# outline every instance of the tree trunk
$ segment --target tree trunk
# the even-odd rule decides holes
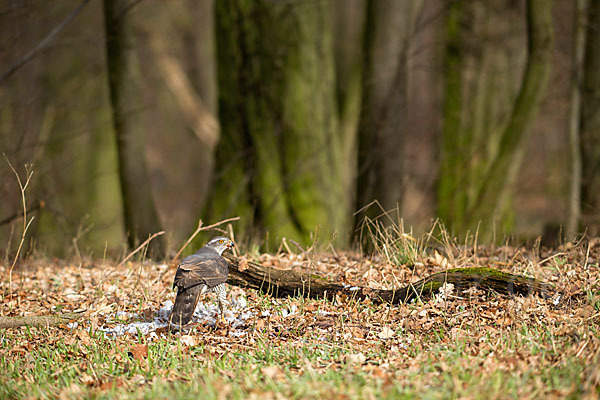
[[[464,5],[462,1],[455,1],[450,3],[448,10],[445,33],[446,47],[443,61],[444,75],[443,124],[443,129],[441,139],[441,160],[437,191],[438,215],[450,230],[456,230],[456,224],[464,218],[465,201],[459,198],[465,194],[460,189],[459,180],[464,176],[464,172],[460,171],[462,159],[461,154],[464,149],[458,139],[461,134],[461,115],[463,107],[462,96],[462,89],[463,50],[461,30],[461,22]]]
[[[572,66],[570,96],[570,107],[568,121],[568,129],[571,171],[570,178],[568,206],[568,215],[566,227],[566,233],[570,239],[574,238],[578,233],[581,210],[581,203],[582,163],[580,139],[581,93],[582,86],[581,81],[585,51],[585,37],[587,0],[577,0],[576,3],[573,21],[573,28],[574,34],[573,43]]]
[[[155,207],[146,165],[144,135],[138,114],[141,112],[140,79],[134,43],[134,35],[131,18],[130,0],[103,0],[104,11],[108,76],[114,129],[116,134],[119,165],[119,173],[124,213],[124,223],[129,246],[133,248],[152,234],[160,231],[161,227]],[[165,253],[165,243],[162,237],[150,243],[148,254],[154,258],[162,258]]]
[[[498,199],[503,189],[512,192],[512,187],[505,188],[509,169],[514,162],[514,155],[518,148],[526,143],[525,139],[528,135],[528,128],[536,114],[544,92],[550,71],[553,45],[552,10],[552,0],[528,0],[526,3],[527,11],[528,50],[527,66],[525,70],[520,89],[507,124],[502,132],[497,152],[491,160],[485,176],[481,182],[475,202],[467,214],[468,220],[475,223],[489,215],[488,205],[493,204],[498,205]]]
[[[515,16],[521,15],[511,2],[504,0],[474,2],[456,1],[449,5],[446,38],[447,42],[444,63],[445,73],[444,124],[441,146],[441,161],[437,195],[439,216],[454,235],[461,235],[469,231],[479,230],[479,237],[492,238],[495,219],[499,219],[505,228],[509,228],[510,200],[523,155],[529,126],[537,111],[549,72],[552,47],[552,25],[551,2],[544,0],[527,0],[526,20],[528,49],[526,65],[517,91],[512,89],[513,66],[520,55],[519,27],[514,24]],[[473,37],[483,39],[475,41]]]
[[[581,192],[582,212],[582,224],[590,236],[597,236],[600,232],[600,42],[598,33],[600,29],[600,0],[590,0],[588,15],[582,97],[581,136],[582,169],[583,171]]]
[[[416,20],[422,6],[422,1],[368,0],[367,5],[364,51],[363,94],[358,134],[358,156],[356,194],[356,208],[359,209],[376,201],[380,207],[370,207],[363,213],[358,213],[355,218],[355,227],[361,226],[365,216],[375,218],[383,211],[399,210],[403,189],[403,131],[407,129],[408,85],[408,65],[410,44]]]
[[[334,12],[334,55],[335,69],[336,95],[339,123],[339,133],[342,149],[342,167],[341,176],[346,198],[355,198],[355,184],[357,157],[357,133],[360,114],[362,91],[363,50],[364,24],[365,20],[366,0],[333,0]]]
[[[280,2],[245,0],[221,0],[216,4],[219,75],[219,112],[223,137],[217,148],[214,193],[210,201],[207,221],[235,215],[241,216],[241,232],[255,239],[268,232],[270,244],[275,244],[283,237],[293,238],[303,243],[309,243],[316,226],[320,238],[328,242],[335,231],[343,241],[345,222],[349,211],[348,200],[341,179],[341,147],[337,129],[331,15],[331,5],[326,1],[307,2],[299,1]]]

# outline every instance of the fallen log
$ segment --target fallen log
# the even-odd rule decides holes
[[[383,303],[397,304],[404,303],[416,298],[425,298],[431,296],[445,283],[452,283],[457,290],[462,290],[472,287],[477,287],[488,290],[493,290],[501,294],[526,296],[537,294],[545,298],[550,298],[556,294],[555,288],[549,284],[530,277],[503,272],[496,269],[484,267],[460,268],[451,269],[437,273],[401,288],[387,290],[356,286],[342,285],[332,282],[316,274],[288,269],[280,269],[269,267],[253,262],[247,262],[247,267],[241,268],[239,260],[231,256],[227,256],[230,266],[227,283],[240,287],[254,289],[271,296],[279,297],[296,296],[315,298],[324,298],[331,299],[340,294],[361,300],[368,298],[376,304]]]
[[[13,328],[22,326],[39,327],[47,327],[63,325],[81,318],[88,313],[85,312],[75,312],[71,313],[68,313],[49,315],[15,316],[0,316],[0,329]]]

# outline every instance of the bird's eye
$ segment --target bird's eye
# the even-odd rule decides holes
[[[223,244],[224,242],[224,240],[219,240],[219,244]]]

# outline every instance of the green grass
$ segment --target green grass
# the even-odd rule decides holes
[[[193,347],[183,346],[175,336],[148,345],[148,356],[140,361],[127,354],[137,341],[107,338],[100,332],[84,342],[62,335],[57,339],[55,330],[25,329],[1,332],[0,379],[0,398],[18,398],[31,397],[48,398],[64,395],[68,397],[195,398],[218,399],[224,392],[228,398],[242,399],[253,393],[259,396],[276,393],[284,398],[327,398],[343,396],[363,398],[392,398],[417,396],[424,398],[504,398],[535,394],[541,396],[556,393],[577,397],[584,390],[583,379],[589,368],[585,359],[577,356],[562,358],[563,354],[573,352],[575,343],[571,337],[555,337],[550,327],[522,325],[497,338],[498,353],[488,348],[474,355],[479,339],[447,340],[448,332],[441,330],[429,335],[423,335],[407,349],[406,355],[412,362],[386,366],[383,375],[381,365],[389,363],[389,349],[383,344],[364,354],[367,361],[364,365],[353,365],[345,360],[355,351],[344,341],[312,342],[304,345],[299,341],[278,343],[259,336],[254,347],[246,350],[226,351],[207,342]],[[13,349],[23,345],[25,337],[31,344],[31,349],[26,348],[15,357]],[[560,359],[560,363],[550,368],[549,364]],[[508,365],[502,361],[513,356]],[[599,335],[595,326],[592,334]]]
[[[0,330],[0,398],[184,398],[204,399],[289,398],[294,399],[351,398],[502,399],[507,398],[592,397],[600,395],[600,269],[595,262],[583,267],[585,259],[600,259],[600,245],[590,248],[572,248],[565,256],[550,258],[525,249],[488,250],[475,258],[463,248],[446,251],[447,256],[416,255],[419,265],[390,263],[386,257],[370,258],[340,253],[335,257],[297,254],[267,255],[263,261],[290,268],[303,268],[330,278],[379,287],[394,280],[410,282],[444,269],[483,265],[544,278],[573,297],[564,296],[560,305],[538,298],[509,297],[477,290],[466,293],[451,292],[447,300],[426,299],[392,307],[344,297],[331,301],[292,298],[278,299],[250,290],[230,289],[247,297],[247,310],[254,314],[240,330],[245,336],[231,337],[227,328],[213,328],[202,323],[188,335],[193,345],[184,344],[177,333],[154,339],[147,335],[108,337],[95,328],[110,325],[100,311],[113,316],[118,310],[126,313],[118,319],[125,324],[133,321],[129,313],[151,314],[174,296],[170,288],[174,271],[147,264],[82,268],[73,264],[58,266],[42,260],[37,267],[15,273],[15,291],[0,290],[0,315],[28,315],[80,308],[99,312],[80,322],[78,328],[24,328]],[[80,293],[80,301],[70,301],[66,294]],[[283,316],[292,306],[298,310],[297,315]],[[410,251],[422,251],[418,243]],[[382,271],[368,279],[372,270]],[[532,259],[548,259],[531,264]]]

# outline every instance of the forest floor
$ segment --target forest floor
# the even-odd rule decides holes
[[[217,398],[396,398],[400,397],[453,398],[537,398],[574,397],[599,398],[600,386],[600,239],[550,249],[503,247],[452,248],[420,251],[411,266],[392,265],[389,255],[366,257],[351,253],[288,252],[276,255],[258,254],[243,256],[274,267],[308,269],[337,282],[391,289],[452,267],[488,266],[537,278],[555,285],[561,299],[511,297],[474,289],[459,293],[447,286],[435,297],[397,306],[380,305],[339,297],[334,301],[294,298],[276,299],[254,291],[228,287],[232,304],[227,315],[228,324],[214,325],[215,297],[207,296],[196,313],[197,325],[188,332],[168,332],[164,319],[175,296],[171,288],[175,266],[141,261],[120,265],[106,261],[76,263],[45,259],[28,259],[14,270],[10,288],[7,265],[1,265],[0,316],[37,315],[86,310],[86,317],[68,325],[41,328],[25,327],[0,330],[0,398]]]

